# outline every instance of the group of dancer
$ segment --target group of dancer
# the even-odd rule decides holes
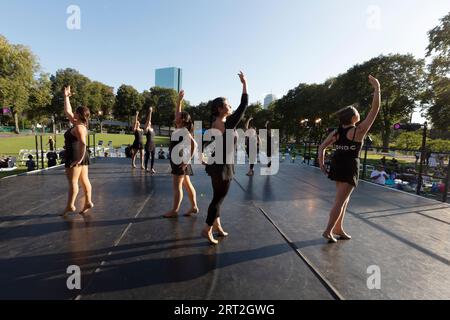
[[[154,166],[156,145],[155,142],[155,132],[152,126],[151,118],[152,119],[153,108],[149,107],[147,120],[143,130],[141,127],[139,120],[139,111],[136,112],[134,126],[133,130],[135,138],[133,144],[131,148],[132,152],[132,168],[136,169],[136,162],[137,154],[140,154],[141,165],[141,169],[145,170],[151,174],[155,174]],[[148,163],[151,157],[151,166],[149,170]],[[146,138],[145,145],[144,142],[144,134]],[[145,155],[143,154],[145,149]]]
[[[360,114],[353,105],[340,110],[336,113],[340,122],[339,128],[330,134],[319,148],[319,162],[321,170],[332,180],[336,182],[336,198],[330,213],[329,221],[323,236],[330,242],[334,243],[340,240],[348,240],[352,237],[346,233],[343,227],[346,210],[352,193],[359,183],[359,156],[364,139],[374,122],[379,112],[381,99],[380,84],[376,78],[369,76],[369,81],[375,90],[371,109],[365,120],[360,123]],[[215,236],[224,237],[228,236],[221,223],[221,207],[228,193],[235,174],[234,159],[234,148],[227,149],[228,129],[236,134],[236,128],[243,119],[248,106],[247,80],[241,71],[238,75],[243,88],[240,105],[234,112],[227,99],[222,96],[211,101],[212,129],[218,130],[222,136],[223,160],[205,163],[206,171],[211,180],[213,196],[208,208],[207,217],[201,235],[212,244],[219,244]],[[195,189],[190,178],[193,174],[191,161],[198,146],[193,136],[193,122],[189,113],[183,110],[184,91],[180,91],[175,112],[175,123],[176,129],[172,134],[169,150],[173,189],[173,208],[163,216],[167,218],[175,218],[179,216],[183,195],[183,187],[187,192],[191,207],[184,215],[191,216],[199,214]],[[85,107],[78,107],[74,114],[70,105],[71,88],[67,86],[64,90],[65,104],[65,112],[73,127],[65,133],[65,142],[67,154],[66,173],[69,183],[69,192],[68,203],[63,215],[75,211],[75,200],[78,193],[78,182],[80,182],[85,192],[85,205],[80,214],[85,215],[93,206],[88,175],[89,157],[87,151],[86,138],[90,111]],[[151,123],[152,109],[150,108],[144,129],[140,129],[139,114],[137,112],[134,127],[135,141],[132,148],[132,167],[136,168],[135,159],[140,152],[141,168],[154,174],[154,160],[155,152],[154,131]],[[252,141],[259,145],[261,141],[252,122],[253,118],[249,118],[245,125],[246,129],[251,131],[247,134],[246,142],[250,163],[249,177],[254,175],[255,156],[250,157],[250,146]],[[190,150],[188,157],[183,157],[183,151],[178,146],[183,140],[180,134],[181,129],[187,133]],[[333,144],[336,149],[328,172],[324,162],[325,150]],[[270,166],[272,136],[268,134],[267,148],[268,166]],[[184,160],[180,163],[175,163],[173,153],[177,151]],[[270,132],[270,121],[264,126]],[[148,170],[148,162],[151,157],[151,166]],[[144,144],[144,134],[148,141]],[[179,141],[173,138],[179,136]],[[215,150],[212,155],[215,160]]]

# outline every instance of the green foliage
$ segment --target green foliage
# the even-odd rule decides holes
[[[36,58],[29,48],[21,45],[14,45],[9,43],[6,38],[0,35],[0,106],[11,107],[15,122],[16,133],[19,133],[19,116],[27,106],[30,90],[34,82],[34,73],[38,70],[39,66]]]
[[[174,122],[176,103],[178,94],[175,90],[171,89],[164,88],[158,87],[152,87],[149,94],[147,94],[148,104],[154,107],[154,115],[152,116],[153,120],[152,121],[160,125],[169,126],[173,126],[173,120]],[[189,108],[189,102],[186,106],[186,100],[184,106]]]
[[[402,132],[396,139],[394,143],[394,148],[413,150],[417,150],[421,148],[422,142],[422,134],[419,132]]]
[[[142,98],[138,91],[131,86],[127,85],[123,85],[118,88],[116,98],[116,102],[114,106],[114,116],[119,119],[126,119],[130,120],[132,116],[134,116],[136,112],[141,110],[143,103]]]
[[[430,140],[428,143],[430,150],[437,152],[449,152],[450,150],[450,140],[434,139],[436,140]]]
[[[24,110],[28,120],[33,120],[37,122],[41,122],[45,120],[49,121],[49,115],[47,111],[50,104],[52,100],[52,82],[51,82],[48,74],[41,74],[39,78],[33,82],[33,84],[29,91],[28,107]]]
[[[432,61],[429,66],[428,82],[429,86],[427,92],[423,97],[423,101],[429,104],[428,112],[428,116],[432,122],[435,128],[443,130],[450,130],[450,13],[441,20],[440,24],[429,32],[429,44],[427,50],[427,56],[432,57]]]

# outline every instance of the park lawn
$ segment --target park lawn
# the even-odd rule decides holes
[[[26,136],[0,137],[0,156],[14,155],[18,155],[21,149],[35,149],[35,136],[31,135]],[[103,140],[105,147],[109,141],[112,141],[114,147],[118,148],[122,145],[132,144],[134,140],[134,135],[109,134],[96,134],[95,138],[97,144],[99,140]],[[160,145],[169,146],[169,138],[165,137],[157,136],[155,138],[155,142],[158,146]],[[64,140],[63,135],[57,135],[56,140],[56,147],[58,148],[62,147]],[[43,138],[44,149],[48,149],[47,142],[50,135],[44,135]],[[94,142],[91,140],[91,146]]]

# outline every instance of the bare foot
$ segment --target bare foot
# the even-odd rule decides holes
[[[203,229],[201,235],[205,238],[211,243],[209,244],[217,245],[219,242],[215,239],[214,238],[212,234],[212,229],[210,228],[206,229]]]
[[[171,219],[173,218],[177,218],[178,216],[178,212],[173,211],[169,211],[169,212],[162,216],[165,218]]]
[[[85,204],[85,205],[82,211],[81,210],[79,214],[84,215],[88,213],[93,207],[94,209],[94,205],[92,202],[90,203]]]
[[[199,213],[199,209],[197,208],[191,208],[188,212],[184,214],[184,216],[189,217],[190,217]]]
[[[136,165],[133,164],[132,167],[132,169],[136,169],[137,168]]]
[[[335,232],[335,235],[338,236],[338,240],[350,240],[353,238],[343,230]]]
[[[335,239],[333,235],[326,232],[324,232],[322,236],[326,239],[327,239],[329,243],[337,243],[336,237]]]
[[[72,207],[68,206],[70,207],[66,207],[63,212],[64,213],[59,214],[59,216],[64,217],[70,213],[74,212],[76,211],[76,207],[74,206]]]
[[[221,225],[216,223],[213,227],[213,231],[216,232],[219,237],[226,237],[230,234],[229,233],[224,231]]]

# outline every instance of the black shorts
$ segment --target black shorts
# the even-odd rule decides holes
[[[328,177],[334,181],[345,182],[356,187],[359,181],[359,175],[360,159],[337,158],[333,157],[331,160],[330,169]]]
[[[171,161],[170,160],[171,170],[171,174],[174,175],[179,176],[183,176],[187,175],[189,176],[193,176],[193,173],[192,166],[189,164],[183,168],[182,165],[179,165],[175,164]]]

